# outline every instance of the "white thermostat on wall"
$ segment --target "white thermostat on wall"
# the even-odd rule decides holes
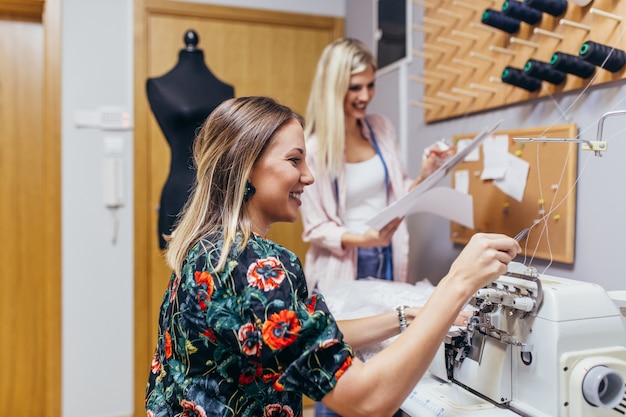
[[[80,109],[75,111],[75,123],[78,128],[94,128],[102,130],[128,130],[132,129],[132,124],[130,114],[130,112],[120,107],[103,107],[96,109]]]

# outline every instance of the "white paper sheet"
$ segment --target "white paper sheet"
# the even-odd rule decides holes
[[[448,192],[439,191],[425,197],[426,192],[430,190],[443,178],[449,173],[488,137],[499,125],[500,121],[494,125],[486,128],[475,136],[471,143],[446,160],[433,174],[404,196],[391,204],[378,214],[366,222],[367,226],[379,230],[392,220],[419,211],[428,211],[473,228],[473,213],[471,196],[448,188]],[[471,217],[471,226],[468,222],[467,217]],[[469,209],[466,207],[469,198]]]
[[[435,214],[456,222],[469,228],[474,228],[473,217],[473,197],[469,194],[457,191],[448,187],[435,187],[420,195],[419,199],[417,199],[410,209],[409,214],[420,212],[427,212]]]
[[[436,187],[421,194],[411,196],[411,198],[403,200],[401,204],[394,203],[386,208],[384,216],[378,216],[369,220],[367,224],[374,229],[380,229],[392,220],[399,217],[403,217],[409,214],[420,212],[429,212],[457,222],[469,228],[473,228],[473,196],[460,192],[447,187]]]
[[[480,160],[480,151],[478,147],[477,147],[471,151],[464,159],[465,162],[469,162],[476,161]],[[456,142],[457,150],[460,151],[462,150],[466,147],[472,143],[472,139],[461,139]]]
[[[483,171],[481,175],[482,180],[500,179],[504,177],[509,163],[508,157],[509,139],[508,135],[497,135],[487,138],[483,143]]]
[[[506,194],[520,202],[522,201],[527,182],[527,179],[529,171],[529,163],[526,161],[510,153],[508,155],[508,166],[504,178],[498,180],[494,180],[493,184]]]
[[[469,170],[457,170],[454,174],[454,190],[467,194],[469,194],[469,187],[470,183]]]

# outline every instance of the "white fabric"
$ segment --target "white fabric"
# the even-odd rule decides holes
[[[345,219],[346,227],[353,233],[364,233],[368,228],[365,222],[376,215],[387,206],[386,197],[386,190],[384,169],[380,156],[377,155],[365,161],[357,163],[346,163],[346,204]]]
[[[425,279],[414,284],[376,279],[363,279],[355,281],[337,280],[331,285],[324,287],[322,293],[325,298],[328,308],[337,320],[344,320],[365,317],[392,311],[399,305],[422,307],[435,289],[434,285]],[[393,341],[395,336],[381,343],[355,353],[364,361],[368,360]]]

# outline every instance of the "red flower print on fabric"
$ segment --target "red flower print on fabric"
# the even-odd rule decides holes
[[[194,277],[197,284],[201,287],[206,287],[206,291],[201,290],[197,293],[196,298],[200,308],[203,311],[208,308],[208,304],[207,300],[211,300],[210,299],[214,291],[214,284],[213,277],[206,271],[202,272],[196,271],[194,273]]]
[[[154,354],[151,364],[151,371],[153,374],[157,374],[160,372],[161,368],[161,364],[159,360],[159,357],[157,353]]]
[[[217,337],[214,332],[210,329],[206,329],[205,331],[201,333],[201,336],[206,338],[213,342],[217,341]]]
[[[268,372],[263,375],[263,381],[266,383],[271,383],[279,378],[282,375],[279,373],[272,372],[270,373]]]
[[[172,342],[170,333],[166,331],[165,334],[165,355],[168,360],[172,355]]]
[[[308,312],[311,314],[312,314],[315,312],[315,308],[317,300],[317,295],[313,295],[310,299],[310,302],[307,304],[305,304]]]
[[[182,400],[180,404],[183,407],[184,411],[182,415],[184,417],[206,417],[207,414],[203,407],[191,401],[187,400]]]
[[[273,313],[263,325],[262,331],[263,341],[273,350],[281,349],[290,345],[296,340],[301,327],[300,323],[295,312],[288,310],[283,310],[278,313]]]
[[[264,417],[293,417],[294,413],[292,408],[286,405],[276,404],[270,404],[265,407]]]
[[[198,285],[204,285],[208,286],[206,291],[209,297],[211,297],[213,293],[214,289],[214,283],[213,278],[210,273],[205,271],[203,272],[195,271],[194,276],[195,280]]]
[[[273,384],[273,388],[278,392],[282,392],[284,391],[284,387],[277,379]]]
[[[202,295],[203,294],[198,294],[197,297],[198,303],[200,307],[200,309],[204,311],[205,310],[208,308],[208,305],[204,299]]]
[[[266,292],[278,288],[285,277],[285,272],[277,258],[273,257],[269,257],[264,259],[258,259],[249,266],[247,273],[247,279],[249,284]]]
[[[262,367],[260,363],[256,362],[250,364],[243,369],[239,377],[239,384],[244,385],[251,384],[254,380],[262,375]]]
[[[282,375],[281,373],[277,373],[273,372],[271,373],[267,373],[263,375],[263,381],[267,384],[268,384],[272,385],[277,392],[282,392],[284,391],[284,387],[278,380]]]
[[[320,345],[320,348],[325,349],[335,345],[339,343],[338,339],[327,339],[323,341],[322,341]]]
[[[340,368],[335,374],[335,378],[338,380],[351,365],[352,363],[352,357],[350,356],[348,356]]]
[[[260,351],[262,338],[261,333],[258,328],[253,323],[247,323],[240,327],[238,333],[238,337],[241,343],[242,349],[245,355],[252,356],[256,356],[260,355]]]
[[[169,298],[170,304],[175,299],[181,280],[181,278],[177,276],[171,284],[170,289],[170,300]]]

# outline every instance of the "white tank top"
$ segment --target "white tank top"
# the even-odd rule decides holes
[[[381,211],[387,204],[387,196],[384,168],[380,156],[376,155],[368,160],[356,163],[346,163],[346,185],[347,189],[346,198],[345,220],[346,226],[352,233],[362,233],[369,228],[365,222]]]

